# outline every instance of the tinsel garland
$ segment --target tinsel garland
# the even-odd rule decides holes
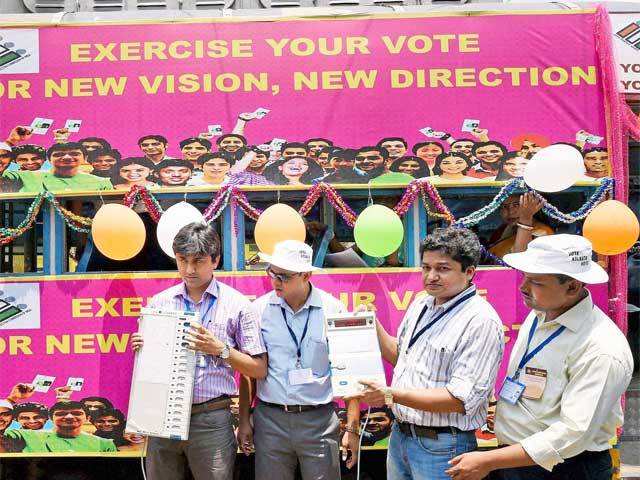
[[[332,206],[350,227],[354,227],[357,215],[346,203],[342,197],[338,194],[334,187],[326,183],[318,183],[311,188],[303,204],[300,208],[299,213],[303,216],[307,215],[322,195],[327,199]]]
[[[454,222],[454,217],[448,208],[444,203],[437,189],[426,179],[418,179],[411,182],[408,186],[400,200],[393,210],[400,216],[404,216],[419,195],[422,196],[423,202],[428,215],[445,219],[450,223]],[[435,213],[431,210],[431,206],[436,209]]]
[[[154,222],[158,222],[163,212],[162,208],[157,200],[149,191],[146,186],[134,185],[125,195],[123,199],[123,204],[132,209],[138,200],[142,201],[147,211]]]
[[[43,204],[46,196],[45,191],[37,195],[32,203],[28,208],[25,218],[17,227],[4,227],[0,228],[0,244],[3,245],[10,243],[16,238],[24,233],[32,227]]]

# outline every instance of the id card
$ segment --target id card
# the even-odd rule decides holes
[[[519,399],[526,388],[524,384],[515,380],[510,377],[506,377],[504,382],[500,391],[500,398],[512,405],[515,405]]]
[[[54,382],[56,377],[38,374],[34,379],[32,383],[35,392],[43,393],[47,393],[50,389]]]
[[[213,125],[208,125],[208,133],[209,133],[215,136],[219,136],[223,134],[223,132],[222,125],[218,124],[211,124]]]
[[[529,367],[525,367],[525,373],[521,377],[522,382],[524,383],[526,387],[522,397],[529,399],[540,399],[542,396],[546,385],[547,375],[547,370]]]
[[[480,121],[475,119],[465,119],[462,126],[461,131],[466,132],[472,132],[477,128],[479,127],[480,123]]]
[[[314,381],[312,370],[311,368],[301,368],[299,369],[289,370],[288,374],[289,378],[289,385],[301,385],[310,383]]]
[[[419,130],[419,132],[428,137],[433,137],[434,131],[431,127],[425,127]]]
[[[65,121],[65,128],[70,132],[79,132],[82,122],[81,120],[69,119]]]
[[[269,109],[264,108],[260,107],[253,112],[257,119],[261,119],[265,117],[270,111]]]
[[[67,386],[71,388],[72,391],[81,391],[84,383],[84,379],[79,377],[69,377],[67,382]]]
[[[43,135],[46,134],[49,129],[53,124],[53,120],[39,117],[36,117],[32,122],[30,126],[32,130],[33,134]]]

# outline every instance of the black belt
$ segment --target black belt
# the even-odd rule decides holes
[[[431,427],[416,425],[411,423],[397,422],[397,426],[402,433],[409,436],[426,437],[437,441],[438,434],[444,433],[455,434],[465,432],[456,427],[450,426]]]
[[[262,404],[269,407],[276,408],[288,413],[300,413],[308,411],[314,410],[325,407],[332,404],[331,403],[316,405],[283,405],[264,401],[260,399],[260,404]]]

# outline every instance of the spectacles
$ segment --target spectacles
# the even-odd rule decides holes
[[[288,274],[278,274],[272,271],[270,267],[267,267],[266,272],[269,277],[273,279],[279,280],[280,282],[285,283],[289,281],[296,276],[300,275],[300,273]]]

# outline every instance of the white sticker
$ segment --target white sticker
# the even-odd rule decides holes
[[[67,119],[65,123],[65,128],[70,132],[79,132],[82,121],[73,119]]]
[[[36,117],[32,122],[30,126],[34,132],[31,133],[42,135],[46,134],[49,129],[53,124],[53,120],[40,117]]]
[[[480,120],[470,119],[465,119],[462,126],[461,131],[466,132],[472,132],[477,128],[478,128],[480,124]]]
[[[272,151],[276,151],[280,150],[282,146],[286,143],[286,139],[274,138],[270,143],[270,148]]]
[[[603,138],[603,137],[591,134],[589,134],[586,139],[586,142],[594,145],[598,145],[602,142]]]
[[[209,133],[214,135],[215,136],[219,136],[223,134],[223,132],[222,125],[218,124],[211,124],[213,125],[208,125],[208,131]]]
[[[69,377],[66,385],[71,388],[72,391],[81,391],[82,388],[84,383],[84,379],[79,377]]]
[[[425,127],[419,130],[422,134],[423,134],[428,137],[433,137],[434,135],[434,130],[430,127]]]
[[[264,108],[260,107],[253,112],[257,119],[261,119],[265,117],[270,111],[269,109]]]
[[[53,384],[56,377],[37,374],[32,383],[35,392],[47,393]]]

